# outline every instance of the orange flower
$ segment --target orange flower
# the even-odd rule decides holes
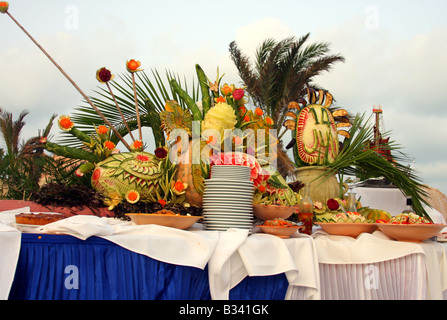
[[[141,62],[133,59],[129,61],[127,61],[126,66],[127,70],[132,73],[139,71],[141,71],[141,69],[137,69],[141,66]]]
[[[221,87],[221,91],[223,95],[228,96],[226,95],[231,95],[235,88],[234,89],[234,85],[231,85],[231,86],[227,84],[225,84]]]
[[[134,141],[132,145],[132,149],[137,150],[141,150],[143,147],[143,142],[141,140],[137,140],[135,141]]]
[[[157,201],[159,202],[158,203],[162,205],[162,207],[166,207],[165,206],[167,203],[165,200],[161,199]]]
[[[114,150],[116,146],[115,145],[112,141],[107,141],[104,143],[104,147],[110,150]]]
[[[260,185],[258,188],[258,190],[262,193],[264,193],[266,191],[266,187],[264,185]]]
[[[269,125],[273,125],[273,121],[270,117],[266,117],[265,120],[266,124]]]
[[[70,117],[64,115],[60,117],[58,121],[58,124],[61,129],[61,130],[69,132],[74,126],[74,123],[72,122]]]
[[[247,111],[246,107],[244,106],[239,107],[238,109],[241,114],[245,114]]]
[[[9,3],[7,2],[1,1],[0,4],[0,13],[5,13],[7,12],[9,7]]]
[[[175,181],[176,182],[172,181],[171,183],[171,187],[172,191],[175,195],[179,196],[185,193],[188,185],[179,180]]]
[[[140,195],[137,191],[133,190],[131,190],[127,192],[125,198],[126,196],[126,200],[130,203],[133,204],[139,201],[140,199]]]
[[[256,115],[261,116],[264,114],[263,110],[258,107],[255,111]]]
[[[99,134],[103,134],[104,135],[108,133],[108,128],[106,126],[102,125],[100,125],[99,127],[98,125],[97,131]]]
[[[250,118],[247,114],[244,118],[245,123],[246,122],[249,122],[250,120]]]
[[[218,103],[225,103],[226,101],[226,99],[224,97],[220,96],[217,98],[215,98],[215,102]]]

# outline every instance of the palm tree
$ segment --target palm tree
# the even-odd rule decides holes
[[[330,69],[337,62],[345,62],[342,56],[329,54],[330,43],[315,43],[304,46],[310,35],[309,33],[300,38],[290,37],[280,41],[269,39],[264,40],[256,50],[254,64],[248,56],[242,53],[234,40],[230,45],[230,54],[233,61],[255,107],[261,108],[267,116],[271,118],[278,132],[278,137],[281,138],[285,131],[282,125],[286,118],[288,102],[302,98],[306,93],[306,87],[312,87],[319,89],[312,81],[315,77]],[[278,171],[285,177],[293,176],[294,166],[283,149],[281,142],[278,148]]]
[[[17,156],[19,153],[20,141],[20,137],[21,131],[25,125],[24,118],[30,113],[25,110],[21,112],[18,118],[14,122],[12,113],[6,111],[0,107],[0,131],[3,137],[6,147],[7,154],[11,156]]]

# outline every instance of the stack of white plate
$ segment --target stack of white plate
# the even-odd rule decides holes
[[[203,199],[203,208],[204,214],[203,225],[206,230],[225,231],[231,228],[238,228],[251,230],[253,226],[253,200],[254,188],[253,183],[250,179],[250,167],[236,166],[216,165],[212,167],[211,179],[205,180],[205,189]]]

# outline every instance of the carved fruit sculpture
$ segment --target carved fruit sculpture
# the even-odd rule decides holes
[[[131,153],[123,153],[111,155],[110,157],[96,165],[92,175],[92,186],[99,192],[108,198],[112,207],[118,204],[121,200],[125,199],[126,193],[132,190],[138,192],[141,200],[146,200],[157,201],[157,193],[159,190],[159,180],[165,174],[165,170],[161,160],[149,153],[145,152],[133,152]]]
[[[330,93],[319,89],[318,96],[313,89],[308,89],[308,96],[309,104],[303,99],[289,104],[289,111],[287,114],[291,119],[285,121],[284,126],[293,131],[294,143],[294,157],[297,165],[325,165],[333,163],[339,152],[339,143],[338,134],[345,134],[348,132],[344,131],[337,131],[337,125],[329,108],[332,104],[333,98]]]

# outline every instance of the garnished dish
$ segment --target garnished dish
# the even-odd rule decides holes
[[[354,238],[358,237],[362,233],[372,233],[377,229],[377,225],[373,223],[358,212],[351,212],[343,213],[343,212],[336,215],[329,219],[322,219],[321,222],[316,222],[323,230],[332,235],[336,235],[349,236]]]
[[[131,220],[133,222],[138,225],[147,225],[152,224],[184,230],[189,228],[198,221],[204,217],[198,216],[182,215],[169,210],[164,209],[159,211],[155,213],[148,214],[142,213],[130,213],[126,214]]]
[[[443,224],[435,224],[424,217],[419,216],[413,213],[403,213],[394,217],[387,223],[382,222],[377,224],[380,231],[389,237],[397,241],[416,242],[421,242],[429,239],[435,236],[447,226]]]
[[[44,225],[58,221],[59,221],[65,218],[64,215],[55,213],[22,213],[15,216],[16,222],[17,224],[28,225]]]
[[[275,218],[277,219],[268,220],[264,221],[262,225],[257,226],[265,233],[271,234],[277,236],[281,238],[288,238],[296,232],[302,227],[295,223],[281,218]]]

